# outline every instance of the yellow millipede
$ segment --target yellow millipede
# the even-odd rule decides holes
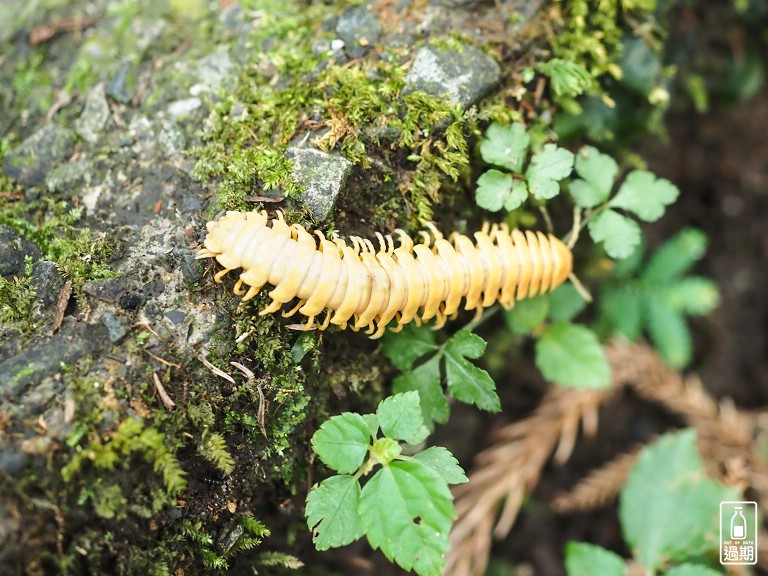
[[[416,242],[401,229],[394,230],[399,246],[392,237],[376,233],[378,251],[370,240],[354,236],[347,242],[339,238],[327,239],[320,230],[313,232],[317,239],[299,224],[287,225],[281,212],[271,220],[266,212],[230,212],[207,224],[207,236],[196,258],[214,258],[225,268],[214,275],[217,283],[231,270],[243,269],[232,290],[244,300],[252,299],[266,283],[275,287],[269,292],[272,302],[260,314],[274,313],[296,298],[298,303],[282,315],[290,316],[298,312],[309,318],[302,328],[324,330],[331,324],[355,330],[365,329],[372,338],[380,338],[391,321],[395,332],[411,321],[425,321],[436,318],[434,329],[442,327],[448,318],[456,314],[464,299],[464,308],[478,313],[497,302],[505,308],[511,308],[517,300],[552,291],[570,276],[572,269],[572,252],[555,236],[538,232],[511,230],[505,225],[487,224],[473,234],[475,241],[454,231],[447,239],[432,225],[420,233],[422,241]],[[327,310],[325,318],[318,324],[315,318]]]

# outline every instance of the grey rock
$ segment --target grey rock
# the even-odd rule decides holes
[[[0,453],[0,469],[12,477],[18,476],[26,467],[29,462],[29,457],[24,453],[13,448],[10,448]]]
[[[408,94],[419,90],[438,97],[443,97],[466,108],[475,103],[494,88],[501,81],[501,71],[495,60],[472,46],[464,46],[460,51],[452,50],[440,50],[432,46],[427,46],[419,50],[407,75],[402,94]]]
[[[195,283],[201,281],[204,271],[204,266],[201,261],[195,258],[195,254],[192,250],[184,249],[176,249],[175,254],[181,261],[180,267],[184,280],[189,283]]]
[[[174,156],[184,152],[186,145],[186,139],[184,133],[175,121],[165,121],[157,137],[157,142],[160,149],[166,157]]]
[[[300,200],[311,210],[316,220],[320,221],[326,218],[334,206],[337,197],[340,191],[345,184],[353,165],[345,158],[309,148],[290,147],[286,151],[286,158],[292,162],[292,175],[305,188]]]
[[[24,141],[14,150],[6,155],[4,159],[4,171],[10,177],[25,186],[34,186],[43,182],[47,174],[56,163],[71,155],[75,139],[74,133],[70,130],[55,124],[47,124]]]
[[[197,69],[197,76],[199,80],[195,86],[192,95],[195,96],[199,93],[206,92],[213,92],[222,87],[229,81],[235,81],[233,71],[236,65],[225,46],[219,46],[217,49],[204,57],[198,62]]]
[[[83,287],[83,291],[87,294],[109,303],[116,303],[130,291],[131,287],[126,284],[124,279],[120,278],[106,278],[108,279],[95,280],[86,282]]]
[[[347,53],[353,58],[362,57],[371,45],[377,43],[382,31],[382,27],[378,20],[363,6],[355,6],[347,9],[340,15],[336,27],[336,32],[345,43]]]
[[[106,312],[101,319],[102,324],[107,328],[110,342],[116,343],[123,339],[127,333],[127,331],[121,319],[110,312]]]
[[[46,188],[53,193],[71,190],[81,185],[88,185],[91,179],[91,174],[89,169],[92,165],[86,159],[80,158],[73,162],[67,162],[56,165],[47,175],[45,179]]]
[[[110,109],[106,97],[105,87],[104,83],[99,83],[89,92],[86,98],[85,105],[80,117],[75,122],[75,130],[83,139],[91,143],[96,143],[110,116]]]
[[[61,368],[61,363],[70,364],[86,356],[90,356],[104,349],[108,341],[108,330],[100,324],[91,324],[79,323],[70,328],[66,326],[56,335],[45,342],[26,348],[20,353],[0,363],[0,395],[11,402],[20,397],[31,383],[38,382],[47,376],[57,373]]]
[[[39,258],[41,254],[39,247],[19,234],[16,230],[6,225],[0,225],[0,276],[20,276],[24,274],[25,270],[25,257],[29,256],[34,259]]]
[[[121,63],[114,78],[106,87],[106,95],[122,104],[127,104],[131,102],[138,86],[138,63],[132,59]]]
[[[167,112],[171,117],[176,118],[190,115],[191,113],[202,105],[202,99],[195,97],[179,100],[178,100],[171,103],[167,108]]]
[[[35,287],[36,299],[40,307],[44,309],[49,307],[56,303],[62,288],[65,282],[55,262],[49,261],[41,261],[34,264],[32,271],[32,280]]]
[[[434,4],[445,6],[451,8],[457,8],[468,7],[479,3],[483,0],[433,0]]]
[[[182,323],[186,319],[186,314],[179,310],[171,310],[167,312],[166,311],[165,315],[168,320],[175,325]]]

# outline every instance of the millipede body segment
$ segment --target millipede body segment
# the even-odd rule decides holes
[[[280,212],[274,220],[263,212],[228,212],[218,220],[207,223],[208,234],[197,258],[215,258],[224,268],[214,276],[218,283],[230,270],[243,269],[233,291],[245,300],[253,298],[266,283],[275,287],[269,293],[273,301],[260,314],[273,313],[296,298],[299,302],[283,316],[291,316],[297,311],[309,318],[304,329],[325,329],[330,324],[367,330],[373,339],[382,336],[388,324],[396,321],[395,332],[411,321],[436,319],[436,328],[442,327],[448,317],[455,315],[463,300],[465,309],[479,312],[497,302],[505,308],[513,307],[515,301],[553,290],[568,278],[572,270],[572,253],[558,238],[538,232],[511,230],[505,225],[484,225],[481,231],[474,233],[475,243],[467,236],[455,232],[446,240],[434,226],[421,233],[422,241],[416,242],[402,230],[395,230],[398,247],[392,237],[377,233],[378,252],[370,240],[352,236],[347,243],[340,238],[328,239],[319,231],[314,232],[316,239],[300,225],[288,225]],[[328,313],[319,325],[314,321],[325,309]]]

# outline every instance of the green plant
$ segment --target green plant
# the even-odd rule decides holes
[[[718,541],[719,502],[739,499],[740,495],[736,489],[724,486],[708,477],[696,447],[695,431],[689,429],[667,434],[642,450],[620,495],[619,516],[622,532],[634,558],[649,576],[661,573],[665,576],[714,576],[720,573],[707,565],[706,554],[716,549]],[[579,542],[570,542],[566,548],[566,568],[569,576],[625,576],[629,573],[626,564],[620,556],[601,547]]]
[[[598,305],[600,314],[598,324],[600,332],[606,337],[618,332],[630,340],[637,340],[644,330],[648,332],[651,341],[669,365],[675,368],[683,368],[690,362],[693,348],[690,332],[687,325],[686,316],[697,316],[709,314],[717,306],[719,299],[718,287],[712,280],[699,276],[686,276],[687,271],[705,254],[707,241],[703,233],[694,229],[684,229],[670,239],[645,262],[642,246],[638,246],[630,258],[617,264],[612,277],[603,282]]]
[[[307,496],[306,513],[308,526],[313,532],[315,545],[320,550],[346,545],[365,535],[373,549],[381,549],[385,556],[407,570],[413,569],[419,575],[438,575],[442,573],[452,519],[455,515],[449,484],[464,483],[467,479],[454,457],[445,448],[431,447],[410,456],[405,455],[401,442],[411,445],[421,444],[430,433],[424,424],[418,392],[413,391],[389,397],[380,403],[375,414],[344,413],[325,422],[312,437],[312,448],[324,463],[338,473],[315,485]],[[381,466],[361,489],[359,480],[372,472],[377,466]]]

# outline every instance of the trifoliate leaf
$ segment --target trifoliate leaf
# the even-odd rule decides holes
[[[400,393],[414,390],[419,392],[420,404],[424,421],[428,428],[433,428],[433,422],[444,423],[449,419],[450,408],[442,389],[440,371],[440,357],[436,355],[425,363],[420,365],[412,371],[406,373],[396,378],[393,383],[393,392]]]
[[[686,563],[675,567],[664,573],[664,576],[722,576],[721,573],[706,566],[699,564]]]
[[[696,449],[695,433],[692,429],[664,435],[655,443],[643,449],[620,495],[619,515],[623,533],[636,558],[650,574],[667,562],[694,557],[717,548],[719,533],[719,502],[739,499],[736,489],[726,487],[707,477],[703,463]]]
[[[652,222],[657,220],[664,214],[665,208],[676,200],[679,194],[678,188],[668,180],[662,178],[658,178],[650,172],[637,170],[630,173],[622,184],[617,194],[609,203],[611,207],[625,209],[635,214],[639,218],[647,222]]]
[[[346,474],[355,472],[361,465],[367,453],[371,438],[369,425],[361,415],[347,412],[329,419],[314,433],[311,442],[313,450],[325,464],[339,473]]]
[[[526,177],[530,192],[536,199],[543,200],[553,198],[559,193],[559,186],[558,181],[567,177],[573,169],[574,155],[569,151],[554,144],[545,144],[541,151],[533,155],[531,163],[526,172]]]
[[[516,173],[520,173],[530,142],[530,136],[522,124],[516,123],[509,126],[504,126],[498,123],[492,123],[487,130],[485,139],[480,143],[480,149],[484,162],[506,168]]]
[[[413,459],[430,468],[434,471],[449,484],[458,484],[467,482],[468,480],[463,470],[454,456],[444,447],[433,446],[414,455]]]
[[[595,148],[590,146],[585,146],[576,154],[575,163],[575,170],[582,179],[571,182],[569,191],[578,206],[585,208],[591,208],[599,205],[607,200],[613,187],[618,170],[618,165],[612,157],[601,153]]]
[[[429,353],[437,350],[438,346],[435,341],[434,331],[425,326],[419,327],[408,325],[403,331],[396,333],[388,331],[382,340],[383,344],[383,354],[401,371],[408,371],[415,361]]]
[[[641,234],[639,226],[631,219],[612,210],[605,210],[588,223],[588,228],[591,236],[595,243],[603,243],[607,254],[614,259],[621,259],[629,257],[634,251],[640,242]]]
[[[474,404],[482,409],[495,412],[501,410],[500,401],[495,390],[495,385],[488,373],[467,361],[464,357],[479,358],[485,350],[486,343],[478,336],[466,330],[462,330],[456,333],[446,346],[445,355],[445,365],[447,385],[451,393],[462,402]]]
[[[693,348],[690,333],[684,316],[659,298],[650,297],[646,300],[645,313],[649,335],[653,344],[670,367],[678,369],[682,369],[690,362]]]
[[[493,169],[491,169],[482,174],[477,181],[477,187],[475,196],[477,205],[482,208],[491,211],[498,211],[503,208],[506,200],[511,196],[514,182],[512,175]]]
[[[537,297],[526,299],[516,302],[515,306],[504,313],[509,327],[515,334],[524,335],[530,334],[543,323],[549,310],[549,299],[545,296],[537,296]]]
[[[656,284],[666,281],[675,281],[703,257],[707,248],[707,238],[699,229],[687,228],[682,230],[662,245],[652,256],[642,276],[643,281],[650,284]]]
[[[557,322],[548,327],[536,344],[536,365],[547,380],[563,386],[582,389],[604,388],[610,385],[610,369],[605,356],[604,350],[596,335],[586,327],[565,322]]]
[[[584,298],[572,284],[568,283],[560,286],[548,296],[549,304],[549,317],[555,321],[567,321],[571,320],[581,312],[586,307],[587,303]]]
[[[716,283],[709,279],[698,276],[679,278],[673,284],[660,288],[657,293],[659,297],[667,303],[670,307],[679,312],[692,315],[706,315],[716,308],[719,302],[719,293]]]
[[[309,529],[313,532],[313,540],[317,549],[322,550],[349,544],[363,535],[358,512],[361,494],[360,486],[356,478],[346,475],[337,475],[324,480],[318,485],[314,486],[307,496],[305,513]]]
[[[455,511],[452,502],[452,496],[445,480],[429,467],[417,461],[394,461],[377,472],[363,488],[359,510],[362,526],[373,549],[380,548],[387,558],[394,561],[405,570],[413,570],[421,576],[441,576],[444,569],[444,556],[449,546],[448,537]]]
[[[419,394],[416,390],[404,393],[396,394],[385,399],[380,403],[377,409],[377,418],[383,434],[388,438],[405,441],[410,444],[417,444],[423,441],[429,434],[428,429],[424,426]]]
[[[622,558],[616,554],[602,547],[582,542],[570,542],[566,545],[565,558],[565,565],[568,576],[626,576],[627,568]]]

